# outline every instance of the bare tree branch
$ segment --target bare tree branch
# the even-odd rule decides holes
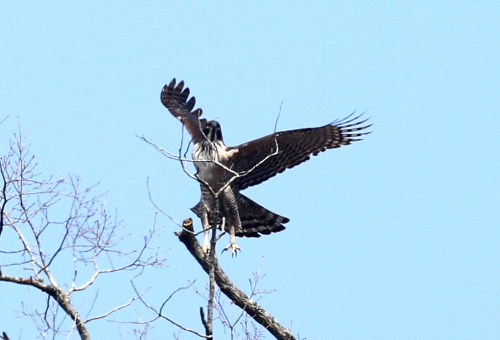
[[[120,306],[114,308],[106,313],[105,314],[93,317],[90,318],[85,320],[86,323],[90,323],[89,322],[101,319],[103,319],[114,313],[127,307],[132,304],[132,303],[138,299],[139,299],[139,295],[134,297],[131,300],[124,304]]]
[[[85,321],[81,317],[77,311],[73,307],[71,301],[68,294],[60,288],[45,284],[41,281],[35,280],[32,278],[24,278],[9,276],[5,276],[0,276],[0,281],[11,282],[24,285],[28,285],[36,288],[47,294],[55,300],[71,318],[74,322],[82,340],[90,340],[90,336],[87,329],[85,325]]]
[[[217,260],[213,264],[215,280],[221,291],[232,301],[246,312],[258,323],[267,329],[276,339],[283,340],[295,340],[289,329],[284,327],[271,315],[267,312],[256,302],[252,300],[238,288],[231,281],[220,267]],[[189,232],[184,231],[175,233],[191,254],[198,262],[206,273],[209,273],[211,265],[208,260],[196,238]],[[186,219],[183,224],[184,229],[192,228],[192,219]]]
[[[6,206],[8,201],[7,196],[7,181],[5,177],[4,168],[2,160],[0,158],[0,172],[2,179],[3,183],[1,193],[2,193],[2,197],[0,197],[1,201],[0,212],[0,237],[1,235],[3,230],[4,224],[4,215]]]
[[[172,297],[174,295],[180,290],[188,288],[191,284],[187,287],[183,287],[179,288],[172,293],[161,305],[160,309],[157,309],[146,302],[143,298],[141,294],[139,294],[136,288],[132,282],[133,288],[137,295],[139,300],[142,302],[145,307],[154,312],[157,315],[153,318],[144,322],[130,322],[137,324],[145,324],[145,323],[149,324],[156,320],[161,318],[166,320],[172,324],[183,330],[194,334],[202,338],[212,339],[212,336],[208,336],[191,329],[180,324],[169,317],[163,314],[163,309],[164,307]]]
[[[6,153],[0,156],[0,229],[3,229],[3,237],[9,237],[9,242],[4,244],[0,253],[5,255],[2,259],[4,272],[0,272],[0,282],[11,283],[33,287],[47,295],[41,309],[22,301],[22,314],[31,318],[38,329],[42,338],[47,338],[47,332],[52,332],[52,339],[64,332],[70,334],[76,329],[81,339],[91,339],[85,324],[91,321],[106,319],[112,314],[129,307],[139,296],[133,296],[123,305],[110,308],[107,313],[87,318],[82,317],[72,301],[74,294],[85,291],[96,282],[101,274],[108,274],[126,271],[136,271],[140,274],[145,268],[162,266],[164,260],[150,244],[157,234],[155,225],[142,239],[142,243],[129,251],[124,250],[120,245],[129,236],[119,232],[124,229],[115,213],[109,213],[106,208],[103,195],[93,195],[94,186],[81,189],[81,181],[79,177],[70,174],[65,180],[40,179],[40,174],[36,172],[36,163],[33,156],[29,154],[21,130],[14,137]],[[73,267],[72,275],[65,275],[59,264],[63,262],[69,263],[68,259],[72,259]],[[81,284],[79,275],[88,277]],[[23,276],[26,270],[30,272],[30,276]],[[95,303],[91,303],[89,315]],[[69,282],[64,281],[69,276]]]

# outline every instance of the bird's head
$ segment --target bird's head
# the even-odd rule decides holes
[[[205,122],[201,125],[202,131],[203,133],[210,142],[214,142],[221,141],[223,142],[223,138],[221,129],[220,125],[217,121],[213,120],[211,121]]]

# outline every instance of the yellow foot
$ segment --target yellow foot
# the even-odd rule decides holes
[[[240,251],[241,251],[240,247],[235,243],[231,243],[221,252],[227,251],[225,250],[231,249],[232,251],[232,256],[237,256],[239,250]]]
[[[205,244],[205,245],[202,246],[203,253],[205,254],[209,254],[211,249],[210,245]]]

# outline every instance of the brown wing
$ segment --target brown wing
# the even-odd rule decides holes
[[[355,141],[360,141],[362,136],[371,132],[359,132],[371,126],[371,124],[362,126],[368,119],[358,121],[361,115],[351,118],[352,114],[346,118],[318,128],[309,128],[279,132],[229,149],[235,149],[239,151],[231,158],[234,162],[232,169],[243,175],[236,179],[233,185],[240,190],[262,183],[273,176],[310,159],[311,155],[316,155],[323,151],[350,144]]]
[[[180,120],[191,136],[195,144],[204,138],[200,128],[200,120],[199,118],[202,114],[202,109],[199,108],[193,111],[196,101],[195,96],[188,99],[190,92],[188,87],[184,89],[184,82],[180,81],[176,87],[176,79],[174,78],[169,84],[164,86],[161,92],[161,96],[160,96],[162,104],[169,110],[171,114]]]

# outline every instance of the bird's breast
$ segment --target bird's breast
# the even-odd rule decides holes
[[[198,177],[209,184],[214,190],[216,190],[224,185],[228,179],[228,173],[223,166],[228,166],[227,162],[228,160],[226,146],[219,142],[212,143],[205,141],[196,144],[193,149],[192,155],[195,162],[195,166],[198,172]]]

